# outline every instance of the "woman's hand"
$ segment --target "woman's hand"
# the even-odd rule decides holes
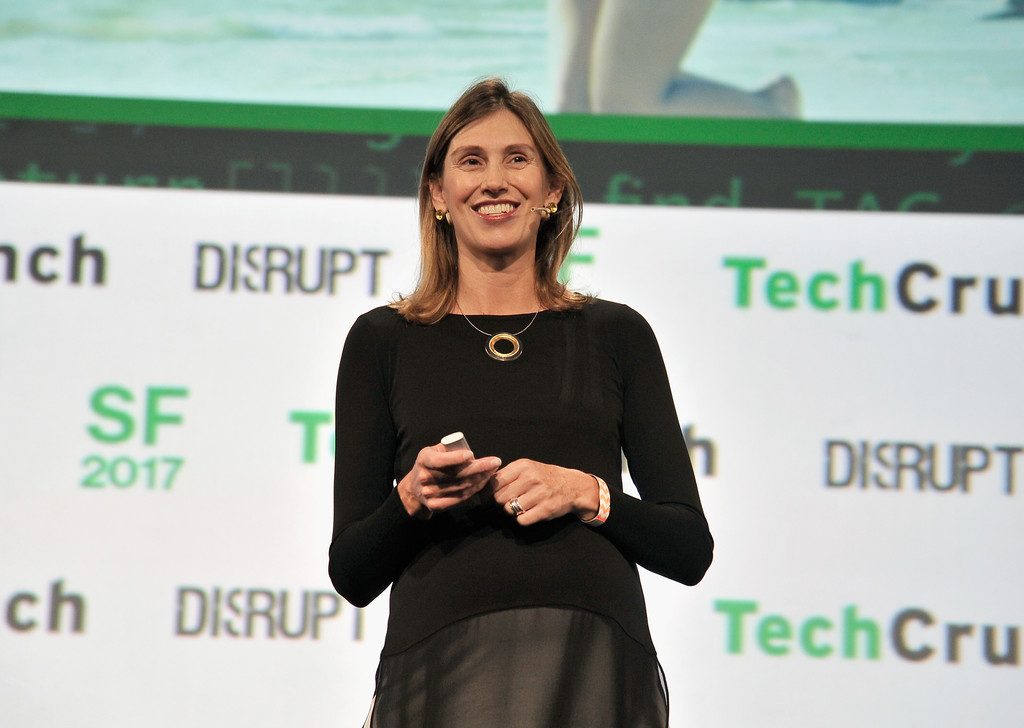
[[[434,511],[446,510],[469,499],[483,488],[501,465],[500,459],[494,456],[475,459],[469,450],[448,451],[441,443],[421,449],[418,454],[414,466],[397,486],[403,505],[411,516],[422,519],[428,519]]]
[[[515,519],[522,525],[530,525],[546,520],[550,520],[572,513],[585,520],[596,515],[599,505],[598,484],[594,477],[580,471],[520,458],[497,472],[491,480],[496,502],[509,514],[515,516],[511,503],[515,499],[522,511]]]

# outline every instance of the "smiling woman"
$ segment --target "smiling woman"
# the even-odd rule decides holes
[[[491,247],[519,238],[518,249],[495,250],[505,283],[515,276],[531,300],[513,301],[501,296],[502,310],[486,311],[493,314],[521,312],[536,302],[553,311],[582,307],[588,297],[572,292],[557,280],[558,271],[574,240],[580,224],[582,195],[572,170],[547,123],[534,102],[526,94],[509,92],[502,82],[493,79],[476,84],[456,102],[442,120],[428,143],[420,184],[421,275],[416,290],[395,304],[395,309],[412,322],[431,323],[458,308],[458,286],[472,283],[466,279],[483,259],[472,252],[474,243],[484,241]],[[498,208],[473,209],[485,205],[504,204],[506,212],[495,214],[493,227],[484,224]]]
[[[445,159],[443,173],[430,181],[431,198],[438,211],[450,215],[452,228],[459,231],[460,255],[470,259],[480,258],[483,265],[505,268],[516,265],[532,270],[532,258],[541,221],[535,211],[557,205],[561,195],[562,181],[550,178],[525,126],[512,112],[502,109],[465,126],[454,138]]]
[[[334,522],[329,571],[336,590],[355,605],[365,605],[391,585],[391,612],[368,726],[654,728],[668,724],[668,700],[648,626],[637,564],[687,585],[699,582],[712,560],[712,543],[657,342],[645,319],[629,308],[572,292],[556,279],[580,222],[580,193],[574,175],[542,115],[530,98],[493,79],[475,84],[452,106],[429,142],[420,185],[421,277],[413,294],[357,318],[345,343],[338,377]],[[622,492],[623,452],[641,500]],[[478,450],[448,449],[457,430]]]

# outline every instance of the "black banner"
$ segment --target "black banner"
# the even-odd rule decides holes
[[[574,167],[587,201],[620,204],[720,206],[756,208],[985,213],[1024,213],[1024,152],[996,152],[760,147],[569,141],[562,144]],[[10,119],[0,121],[0,180],[98,185],[414,197],[426,137],[100,124]]]

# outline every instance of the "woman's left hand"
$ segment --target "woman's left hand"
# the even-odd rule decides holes
[[[495,501],[510,515],[516,516],[510,503],[515,499],[523,511],[515,518],[520,525],[530,525],[572,513],[584,519],[592,518],[598,511],[598,486],[595,478],[581,471],[525,459],[518,459],[499,470],[491,479]]]

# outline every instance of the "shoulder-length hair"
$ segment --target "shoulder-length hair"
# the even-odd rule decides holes
[[[430,188],[431,181],[440,181],[449,145],[457,133],[471,123],[503,108],[516,115],[531,134],[551,182],[563,185],[557,211],[542,222],[538,232],[536,251],[535,282],[538,301],[544,308],[556,310],[578,309],[588,301],[590,297],[573,291],[558,280],[558,273],[576,237],[582,218],[582,196],[576,178],[547,121],[533,100],[525,93],[510,90],[502,79],[488,78],[471,85],[445,114],[428,142],[418,192],[421,250],[419,278],[415,290],[390,304],[410,322],[429,324],[436,322],[454,308],[458,287],[458,256],[454,228],[445,219],[436,219]]]

